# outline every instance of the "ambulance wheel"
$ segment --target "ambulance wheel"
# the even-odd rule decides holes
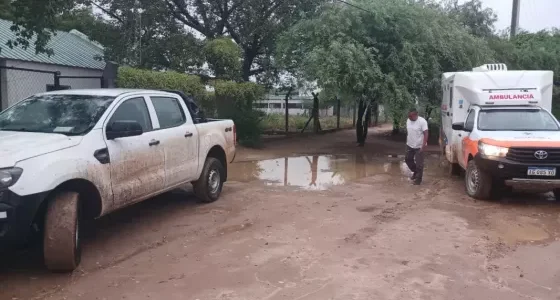
[[[472,197],[476,199],[483,200],[487,200],[491,199],[492,193],[492,178],[486,173],[479,168],[473,159],[468,164],[465,177],[465,185],[467,194]]]

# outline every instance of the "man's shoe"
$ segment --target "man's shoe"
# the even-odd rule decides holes
[[[413,185],[421,185],[422,181],[423,180],[414,180]]]
[[[417,177],[417,173],[413,173],[413,174],[410,179],[411,181],[415,181]]]

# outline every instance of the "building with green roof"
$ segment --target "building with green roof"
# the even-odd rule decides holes
[[[104,49],[101,45],[88,39],[85,35],[75,30],[69,32],[57,31],[48,43],[48,47],[53,49],[54,54],[50,56],[46,54],[36,54],[33,46],[35,39],[30,40],[30,47],[26,49],[19,47],[10,48],[5,44],[10,40],[14,40],[16,37],[14,32],[10,30],[12,22],[0,19],[0,106],[2,110],[27,97],[34,94],[52,90],[55,85],[55,72],[60,72],[59,87],[66,89],[100,88],[103,84],[101,78],[104,74],[106,64],[103,60]]]

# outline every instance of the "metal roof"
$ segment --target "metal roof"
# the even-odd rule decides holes
[[[19,46],[12,49],[6,45],[7,41],[16,39],[15,33],[9,29],[13,24],[12,22],[0,19],[0,58],[51,64],[92,69],[104,69],[106,63],[95,58],[98,57],[103,57],[103,48],[97,44],[89,40],[78,32],[70,32],[56,31],[56,35],[52,36],[47,47],[53,49],[55,55],[39,54],[35,54],[34,43],[37,37],[33,37],[30,41],[30,47],[25,50]]]

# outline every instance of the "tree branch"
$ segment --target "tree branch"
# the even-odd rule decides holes
[[[93,1],[88,1],[90,4],[96,7],[102,11],[109,16],[115,19],[120,22],[120,23],[124,25],[125,23],[119,16],[111,12],[100,5],[96,3]]]

